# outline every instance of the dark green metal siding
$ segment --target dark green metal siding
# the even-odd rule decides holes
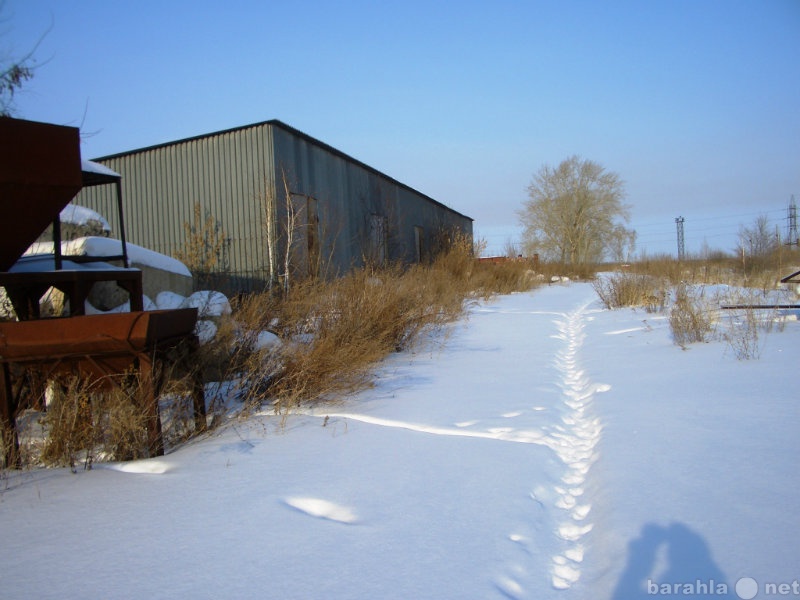
[[[183,247],[186,239],[184,224],[193,222],[195,203],[200,204],[202,215],[211,215],[219,222],[227,237],[225,257],[230,271],[243,281],[244,289],[252,288],[245,282],[264,279],[266,266],[263,214],[261,199],[267,186],[274,186],[269,125],[263,124],[251,127],[104,158],[98,160],[122,175],[123,197],[128,241],[173,256]],[[82,191],[74,202],[88,206],[112,218],[117,218],[111,200],[111,190],[93,188]]]

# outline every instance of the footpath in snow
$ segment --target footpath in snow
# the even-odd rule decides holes
[[[390,357],[380,369],[375,387],[341,403],[290,416],[283,427],[275,416],[264,415],[210,434],[163,458],[109,465],[73,475],[66,470],[29,471],[0,479],[0,520],[5,558],[0,566],[0,598],[258,598],[297,599],[607,598],[615,600],[660,597],[766,598],[800,579],[798,472],[800,413],[793,384],[800,344],[800,326],[794,321],[764,340],[760,361],[737,361],[723,343],[700,344],[684,351],[672,344],[665,316],[630,310],[602,311],[591,285],[574,283],[503,297],[476,307],[434,346]]]

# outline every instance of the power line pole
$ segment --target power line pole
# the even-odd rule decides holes
[[[678,258],[679,261],[683,261],[685,257],[684,229],[684,223],[685,219],[681,216],[675,219],[677,229],[677,236]]]
[[[789,203],[788,212],[788,221],[787,228],[788,232],[786,245],[791,246],[797,246],[800,242],[798,234],[797,219],[797,210],[794,195],[792,195]]]

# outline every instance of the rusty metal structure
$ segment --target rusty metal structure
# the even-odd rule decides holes
[[[85,185],[115,184],[120,209],[120,176],[107,169],[82,166],[79,149],[79,131],[73,128],[0,117],[0,258],[0,284],[5,290],[19,320],[0,323],[0,426],[3,438],[3,464],[7,467],[20,466],[20,456],[16,419],[21,410],[30,406],[43,406],[43,382],[67,374],[87,379],[96,391],[118,385],[123,374],[137,372],[146,401],[149,454],[163,454],[158,396],[165,377],[164,363],[188,367],[198,342],[193,330],[197,319],[197,309],[184,309],[143,312],[141,271],[128,268],[122,213],[119,209],[121,252],[113,257],[91,257],[90,261],[122,260],[123,269],[100,261],[89,268],[74,268],[81,259],[61,256],[59,213]],[[92,286],[99,281],[113,281],[129,293],[132,312],[84,316],[84,302]],[[51,222],[53,226],[54,252],[51,269],[26,270],[19,258]],[[69,301],[70,314],[65,317],[40,319],[39,298],[51,287],[61,290]],[[192,391],[196,431],[205,428],[206,419],[202,382],[198,373],[193,380]]]

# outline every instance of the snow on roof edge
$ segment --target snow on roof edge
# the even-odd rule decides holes
[[[121,178],[120,174],[102,164],[86,159],[81,159],[81,168],[83,172],[95,173],[112,177]]]

